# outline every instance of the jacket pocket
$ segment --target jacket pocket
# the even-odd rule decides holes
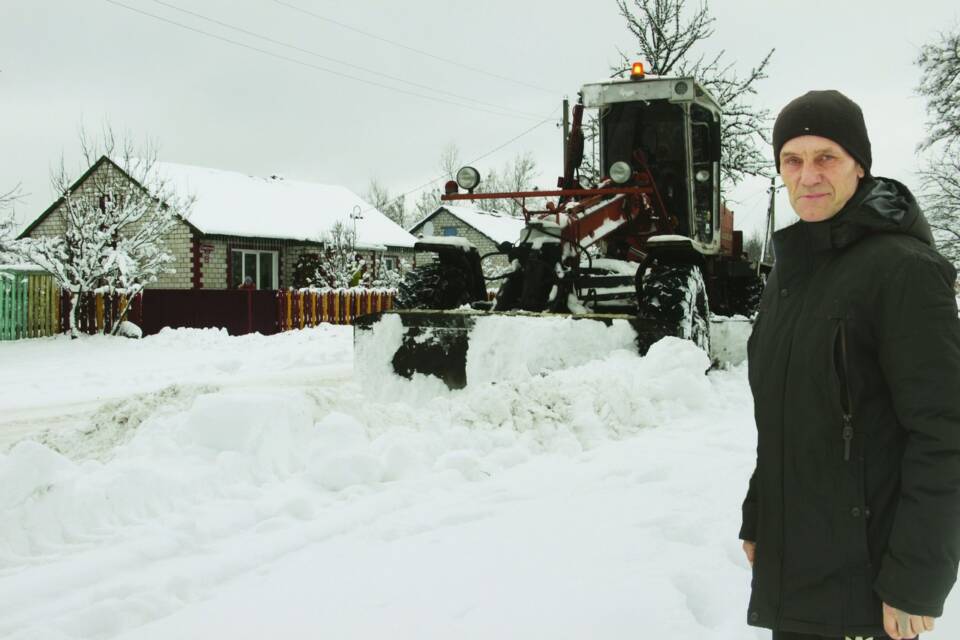
[[[843,460],[847,463],[851,458],[851,451],[854,434],[853,423],[853,408],[849,382],[848,350],[847,346],[846,323],[844,319],[838,317],[833,334],[832,348],[833,375],[837,391],[841,422],[840,436],[843,449]]]

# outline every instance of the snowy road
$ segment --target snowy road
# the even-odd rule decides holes
[[[736,540],[740,499],[753,462],[754,434],[744,368],[703,374],[707,358],[685,341],[662,341],[645,359],[616,348],[621,336],[610,337],[611,354],[565,353],[537,357],[532,343],[557,337],[523,334],[518,338],[532,355],[520,363],[485,357],[468,365],[477,377],[498,381],[451,393],[427,381],[408,382],[353,369],[350,329],[330,327],[274,336],[232,338],[216,331],[175,331],[139,341],[103,338],[0,343],[0,454],[0,638],[490,638],[767,638],[744,625],[749,573]],[[933,637],[960,637],[960,624],[946,619]],[[15,443],[24,432],[34,440]]]

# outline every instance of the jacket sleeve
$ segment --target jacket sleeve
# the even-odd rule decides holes
[[[907,259],[894,273],[881,303],[879,323],[879,362],[888,385],[897,419],[906,432],[905,447],[901,465],[900,495],[891,535],[873,589],[890,605],[914,615],[941,616],[945,600],[956,579],[960,549],[960,330],[954,286],[956,271],[938,257],[921,255]]]
[[[738,538],[745,541],[756,542],[757,538],[757,518],[758,512],[757,497],[756,478],[757,472],[755,468],[749,481],[748,490],[742,506],[742,523]]]

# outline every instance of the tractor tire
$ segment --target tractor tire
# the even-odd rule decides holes
[[[710,322],[709,303],[701,270],[698,266],[687,264],[655,264],[644,274],[639,302],[638,318],[652,322],[660,327],[664,336],[670,335],[690,340],[706,352],[710,354]]]
[[[442,265],[439,261],[420,265],[407,272],[398,287],[396,308],[401,309],[454,309],[472,301],[468,283],[468,275],[460,268]]]

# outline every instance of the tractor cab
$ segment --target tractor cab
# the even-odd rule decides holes
[[[580,93],[584,107],[597,109],[599,126],[599,158],[603,175],[615,176],[614,164],[624,162],[630,166],[631,174],[650,177],[667,214],[675,219],[677,234],[691,238],[698,251],[710,255],[720,250],[720,108],[710,94],[691,78],[667,78],[644,76],[641,71],[624,80],[619,79],[584,85]]]

